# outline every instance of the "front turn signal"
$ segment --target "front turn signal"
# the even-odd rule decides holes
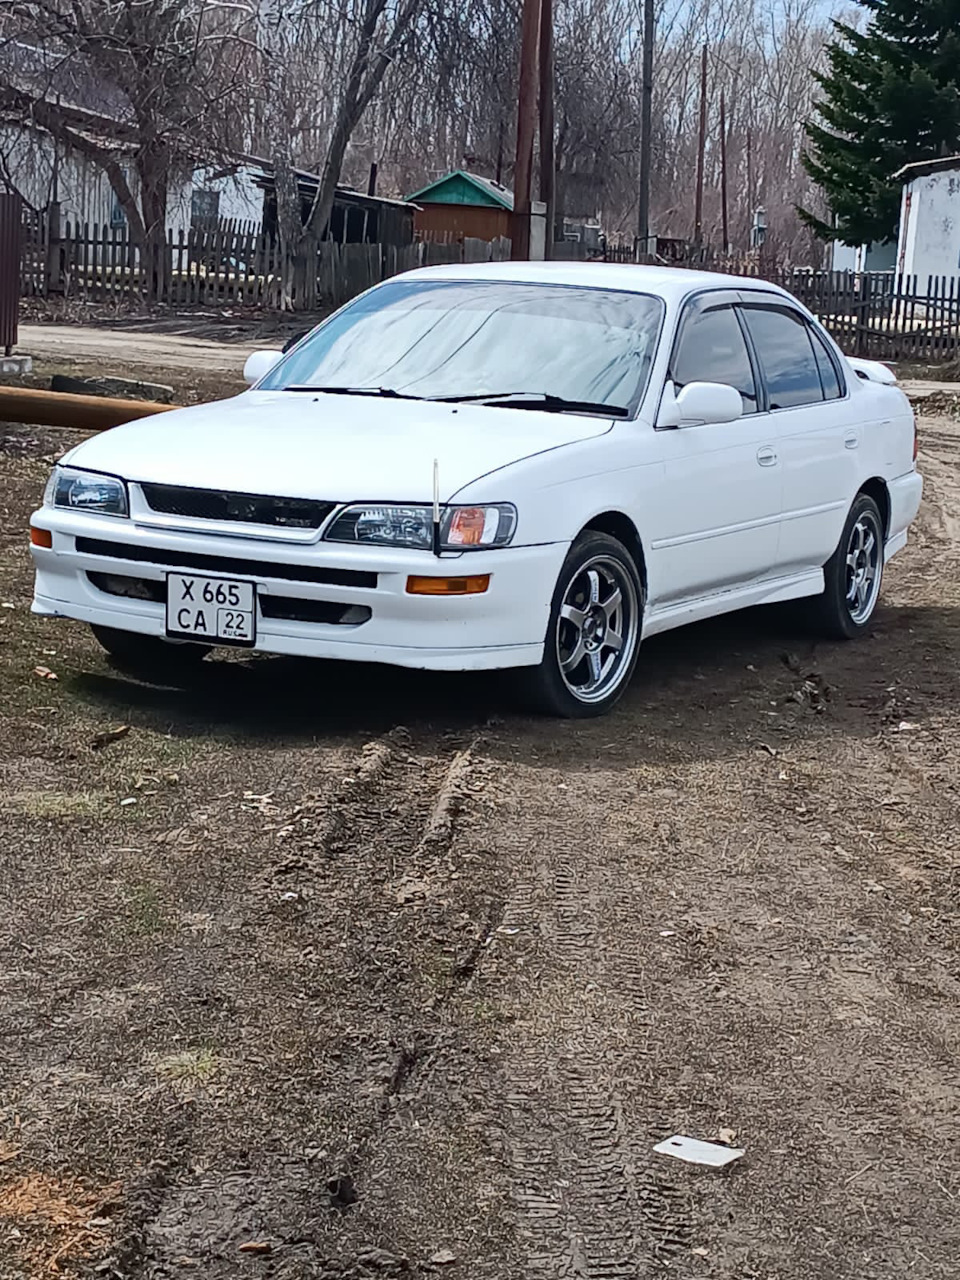
[[[408,575],[406,590],[408,594],[439,596],[459,596],[485,593],[489,587],[490,574],[459,577],[445,577]]]
[[[30,526],[30,541],[32,545],[48,549],[52,549],[53,543],[52,531],[34,526]]]

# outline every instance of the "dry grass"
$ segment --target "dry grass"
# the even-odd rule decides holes
[[[0,808],[15,809],[25,817],[38,820],[71,819],[95,817],[103,808],[107,801],[106,797],[90,792],[20,791],[11,793],[0,798]]]
[[[0,1221],[30,1279],[60,1274],[69,1266],[96,1257],[110,1238],[113,1223],[106,1213],[113,1208],[121,1189],[119,1183],[93,1191],[74,1179],[57,1179],[34,1172],[0,1185]]]

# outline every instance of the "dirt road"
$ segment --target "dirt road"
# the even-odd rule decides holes
[[[0,894],[0,1277],[43,1276],[349,1278],[443,1274],[480,1280],[527,1278],[801,1280],[955,1277],[960,1253],[957,802],[960,689],[960,425],[945,416],[922,422],[926,504],[911,546],[892,563],[873,633],[856,645],[815,644],[793,614],[759,611],[651,641],[622,708],[598,724],[519,719],[488,682],[275,660],[208,661],[191,689],[139,685],[109,668],[81,627],[31,619],[23,525],[45,475],[50,440],[8,452],[0,508],[0,702],[5,720],[0,776],[5,869]],[[653,1154],[652,1144],[677,1132],[708,1139],[732,1133],[747,1155],[723,1172],[696,1169]]]
[[[101,370],[105,367],[149,366],[160,375],[166,370],[187,371],[196,370],[240,374],[246,357],[255,346],[250,342],[232,343],[164,333],[145,332],[132,328],[122,330],[68,325],[20,325],[18,350],[48,362],[94,363]]]

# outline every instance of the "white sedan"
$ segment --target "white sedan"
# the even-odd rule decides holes
[[[255,352],[244,371],[253,388],[233,399],[141,419],[89,439],[62,458],[30,523],[36,567],[35,612],[84,620],[115,658],[159,678],[221,646],[440,670],[516,669],[517,684],[529,701],[553,715],[590,716],[609,710],[627,687],[644,636],[747,606],[808,596],[827,635],[852,638],[869,626],[886,561],[903,546],[921,499],[913,411],[885,366],[845,358],[822,327],[788,294],[759,280],[639,266],[519,263],[421,269],[383,283],[341,309],[285,353]]]

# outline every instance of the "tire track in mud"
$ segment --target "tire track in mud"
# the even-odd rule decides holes
[[[540,874],[525,866],[504,911],[504,924],[525,934],[534,948],[542,984],[530,1001],[538,1009],[516,1040],[517,1062],[508,1101],[515,1208],[531,1276],[582,1277],[586,1280],[636,1280],[664,1258],[689,1248],[691,1231],[688,1201],[668,1179],[648,1165],[649,1143],[640,1153],[625,1117],[624,1103],[628,1096],[635,1107],[641,1089],[631,1065],[644,1050],[634,1036],[624,1045],[624,1035],[646,1027],[642,962],[627,944],[631,933],[616,908],[617,872],[586,839],[570,851],[553,848],[547,858],[528,853]]]
[[[465,813],[483,786],[487,766],[476,755],[479,734],[466,747],[420,740],[398,727],[341,757],[322,753],[320,761],[337,767],[293,803],[276,804],[269,795],[252,799],[262,804],[259,837],[265,855],[259,885],[280,906],[248,921],[269,928],[274,911],[290,911],[289,924],[314,917],[310,901],[336,902],[336,910],[352,924],[346,956],[349,969],[375,977],[381,964],[410,964],[405,932],[418,927],[410,914],[425,909],[428,934],[445,936],[457,953],[429,1009],[419,1018],[408,991],[382,1009],[372,1027],[347,1029],[346,1051],[367,1057],[371,1083],[346,1105],[348,1118],[336,1156],[319,1167],[292,1153],[255,1170],[224,1168],[199,1179],[189,1173],[190,1161],[171,1171],[160,1193],[131,1217],[125,1241],[162,1275],[175,1273],[178,1256],[208,1254],[210,1279],[225,1280],[224,1242],[237,1238],[266,1238],[278,1260],[295,1255],[333,1275],[367,1276],[361,1240],[353,1238],[349,1213],[382,1139],[389,1145],[397,1114],[435,1073],[435,1050],[445,1036],[441,1008],[474,976],[503,904],[476,910],[472,942],[448,924],[452,909],[439,893],[455,856],[453,850]],[[414,898],[398,898],[397,887],[414,878],[424,889]],[[326,1206],[327,1224],[316,1230],[317,1206]],[[219,1242],[210,1254],[203,1233]],[[382,921],[383,938],[373,922]]]

